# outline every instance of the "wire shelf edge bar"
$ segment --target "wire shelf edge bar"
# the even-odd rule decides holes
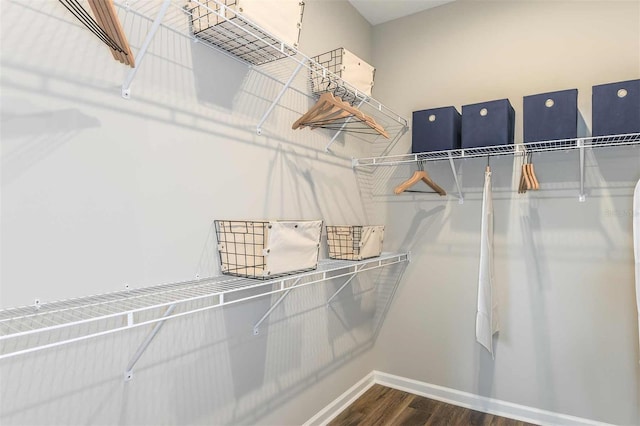
[[[536,153],[569,150],[583,148],[596,148],[635,145],[640,145],[640,133],[603,136],[597,136],[549,141],[531,142],[514,144],[462,149],[395,155],[378,157],[358,158],[353,159],[353,167],[386,166],[394,166],[421,161],[436,161],[454,159],[460,159],[506,155],[522,156],[526,153]]]
[[[243,302],[338,278],[350,276],[371,270],[409,261],[409,253],[383,253],[380,257],[357,261],[320,260],[316,270],[265,281],[223,276],[218,276],[133,290],[128,290],[60,301],[0,310],[0,359],[8,358],[143,326],[154,324],[224,306]],[[57,340],[42,342],[21,347],[17,340],[44,333],[64,330],[69,331]],[[105,321],[120,319],[121,323],[105,330],[99,329],[99,324]],[[259,294],[240,295],[236,298],[227,297],[243,291],[265,289]],[[86,326],[89,330],[79,332],[77,336],[69,336],[73,327]],[[173,305],[178,309],[158,315],[157,310],[166,310]],[[11,341],[15,342],[13,349],[8,347]],[[136,322],[135,316],[143,317]],[[152,318],[143,318],[145,314]],[[93,324],[98,329],[92,329]]]

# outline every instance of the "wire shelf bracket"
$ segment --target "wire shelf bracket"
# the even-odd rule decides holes
[[[585,174],[585,139],[579,139],[576,141],[576,145],[579,150],[579,157],[580,179],[580,185],[579,202],[585,202],[586,198],[584,186]]]
[[[176,305],[172,304],[167,309],[163,315],[161,321],[156,323],[151,331],[142,343],[129,363],[126,367],[124,377],[125,381],[130,381],[133,377],[133,368],[143,354],[149,346],[164,324],[169,316],[172,314],[176,307]],[[133,314],[129,313],[127,317],[127,321],[129,325],[133,325]]]
[[[450,152],[448,158],[452,172],[454,178],[458,193],[458,199],[459,204],[463,204],[464,203],[464,199],[459,181],[452,154]]]
[[[258,135],[262,135],[262,126],[279,102],[282,97],[286,92],[289,88],[293,82],[295,78],[305,64],[306,60],[302,59],[297,66],[291,75],[269,107],[259,122],[256,130]]]
[[[122,97],[126,99],[130,99],[130,87],[145,56],[147,51],[157,32],[170,5],[172,0],[164,0],[164,1],[139,51],[136,56],[136,66],[129,71],[122,86],[121,93]]]
[[[361,272],[365,265],[362,265],[359,270],[357,266],[356,266],[354,271],[353,272],[349,277],[342,285],[328,300],[326,304],[329,306],[334,298],[355,278],[359,272]]]
[[[253,334],[258,335],[260,326],[280,304],[288,295],[299,282],[300,282],[301,278],[297,278],[291,286],[291,287],[287,289],[273,305],[269,309],[260,319],[253,327]],[[283,279],[280,284],[281,291],[285,288],[285,283]]]
[[[353,118],[353,116],[349,116],[342,124],[326,146],[325,148],[325,152],[329,153],[331,152],[330,148],[331,146],[335,141],[339,135]],[[367,98],[365,97],[360,100],[361,101],[357,104],[357,108],[360,108]],[[357,89],[355,93],[357,99],[358,95]]]

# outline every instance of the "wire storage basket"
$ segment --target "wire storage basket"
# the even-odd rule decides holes
[[[361,93],[371,98],[375,74],[375,68],[344,48],[338,48],[311,58],[310,67],[310,76],[312,87],[312,92],[317,95],[337,89],[335,83],[325,70],[346,81]],[[346,88],[347,92],[352,90]]]
[[[313,221],[272,221],[214,220],[215,225],[221,270],[223,274],[256,279],[268,279],[317,269],[321,233],[323,224],[321,220]]]
[[[327,226],[327,240],[329,251],[329,256],[332,259],[345,260],[360,260],[380,256],[384,237],[384,226],[380,225],[370,226]]]
[[[189,16],[191,32],[197,38],[238,57],[253,65],[258,65],[289,56],[295,55],[300,33],[304,8],[304,3],[298,0],[280,0],[276,2],[260,0],[193,0],[186,2],[185,9]]]

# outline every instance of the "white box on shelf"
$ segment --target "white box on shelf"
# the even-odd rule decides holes
[[[224,32],[236,33],[230,21],[235,20],[237,12],[247,20],[255,24],[277,39],[291,47],[297,48],[302,22],[304,3],[299,0],[199,0],[187,2],[186,9],[191,13],[192,27],[193,31],[196,36],[200,33],[216,26],[222,26],[217,35],[224,37]],[[239,25],[244,26],[244,22],[237,21]],[[220,4],[224,4],[228,8],[223,8]]]
[[[327,240],[329,251],[329,256],[332,259],[347,260],[360,260],[380,256],[384,237],[384,226],[380,225],[368,226],[327,226]]]
[[[269,221],[215,220],[215,224],[221,270],[222,274],[251,278],[266,279],[317,269],[322,224],[322,220],[310,221]]]
[[[364,61],[348,50],[343,48],[339,48],[311,58],[318,64],[311,63],[311,77],[313,93],[318,94],[326,92],[330,90],[334,90],[336,86],[328,77],[323,75],[322,68],[326,69],[351,85],[360,92],[371,98],[376,68]]]

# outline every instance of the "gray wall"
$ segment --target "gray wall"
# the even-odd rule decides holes
[[[458,165],[466,200],[461,206],[454,197],[442,199],[434,195],[392,197],[389,188],[410,176],[409,167],[379,175],[385,182],[371,185],[382,189],[375,198],[387,211],[387,243],[413,251],[411,263],[375,347],[376,369],[434,384],[551,411],[620,424],[639,424],[638,322],[634,293],[632,230],[632,192],[640,176],[640,155],[637,148],[618,148],[587,153],[587,201],[578,203],[578,152],[535,155],[534,162],[542,190],[519,196],[516,191],[520,163],[509,158],[492,158],[495,206],[495,271],[502,323],[494,362],[474,338],[479,251],[480,199],[486,159],[468,160]],[[516,140],[522,141],[522,96],[578,87],[580,110],[590,126],[591,85],[640,78],[640,2],[493,2],[459,1],[441,7],[374,27],[373,33],[377,96],[406,116],[414,110],[508,98],[516,109]],[[435,180],[452,193],[455,187],[448,164],[429,164],[427,169]],[[410,136],[397,145],[395,153],[409,152]]]
[[[372,293],[373,277],[360,278],[331,311],[322,303],[339,282],[293,292],[256,338],[249,331],[270,305],[266,299],[168,322],[139,363],[132,382],[123,383],[123,369],[148,330],[138,330],[0,362],[2,424],[199,424],[228,423],[296,424],[304,421],[373,369],[534,407],[621,424],[640,424],[638,409],[638,332],[634,298],[631,229],[632,187],[640,176],[638,148],[619,148],[587,154],[587,203],[577,203],[577,153],[542,154],[533,159],[544,190],[519,197],[514,191],[518,165],[507,158],[493,160],[496,223],[496,277],[503,321],[494,361],[473,341],[483,160],[469,160],[458,166],[465,192],[465,203],[428,196],[389,197],[388,186],[410,174],[410,168],[353,176],[348,158],[369,155],[368,144],[337,143],[335,157],[325,155],[326,133],[290,131],[290,124],[310,102],[289,92],[257,137],[254,127],[280,86],[242,65],[162,30],[134,83],[131,101],[118,97],[125,70],[55,2],[1,2],[0,48],[2,140],[0,305],[4,307],[118,290],[126,283],[140,287],[218,273],[210,225],[213,218],[322,217],[328,222],[360,222],[386,216],[386,250],[411,249],[413,257],[374,350],[372,346],[386,292]],[[580,90],[580,109],[589,123],[591,85],[640,77],[640,5],[636,2],[458,2],[372,28],[345,2],[308,1],[300,50],[312,55],[342,45],[377,66],[375,96],[407,118],[416,109],[509,97],[520,118],[522,95],[575,87]],[[122,15],[136,52],[147,26],[130,14]],[[454,189],[447,165],[433,164],[428,172],[450,192]],[[409,150],[409,135],[393,149],[400,154]],[[517,119],[517,140],[521,139],[521,119]],[[392,275],[381,284],[390,290]],[[274,73],[286,75],[276,64]]]
[[[335,144],[336,157],[323,153],[330,132],[291,131],[291,124],[312,102],[290,91],[264,126],[263,136],[256,135],[255,126],[281,86],[229,58],[161,29],[132,86],[131,100],[120,98],[120,86],[128,69],[113,60],[106,47],[80,26],[58,2],[33,1],[1,2],[2,169],[1,204],[1,307],[13,306],[121,290],[126,283],[136,288],[218,274],[212,219],[322,218],[328,223],[360,223],[366,219],[349,159],[367,154],[366,144]],[[1,424],[300,424],[373,369],[371,348],[380,311],[371,273],[354,281],[355,287],[329,310],[324,303],[340,283],[332,281],[292,293],[272,315],[259,336],[252,336],[252,325],[269,309],[270,297],[169,322],[137,364],[132,382],[123,382],[124,368],[149,329],[142,329],[1,361]],[[312,56],[342,45],[364,57],[371,57],[370,26],[346,1],[326,3],[308,0],[300,48]],[[139,49],[149,23],[121,10],[121,17],[135,53]],[[280,77],[292,70],[275,63],[272,71]],[[324,35],[340,18],[346,22],[333,28],[331,40]]]

